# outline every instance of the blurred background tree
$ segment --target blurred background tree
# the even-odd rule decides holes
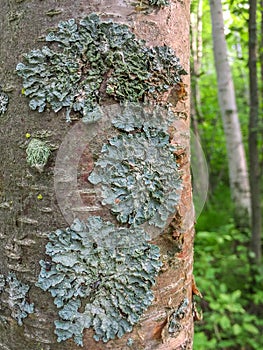
[[[263,2],[229,0],[223,2],[194,0],[192,4],[191,18],[192,80],[191,86],[192,90],[192,129],[200,138],[208,165],[210,178],[208,199],[204,209],[197,221],[195,247],[195,275],[197,284],[203,295],[203,299],[196,299],[198,311],[203,310],[203,319],[196,323],[194,349],[199,350],[217,349],[234,350],[263,349],[262,333],[263,329],[263,270],[261,257],[262,253],[262,153],[263,59]],[[232,130],[224,124],[224,109],[228,109],[225,101],[218,104],[217,97],[225,87],[223,81],[228,82],[232,75],[236,109],[245,155],[249,175],[250,193],[247,179],[245,192],[252,200],[246,204],[251,207],[251,221],[246,218],[247,225],[240,224],[245,214],[240,215],[232,188],[243,178],[242,171],[238,172],[239,162],[234,147],[231,152],[228,144],[234,140]],[[218,38],[220,26],[216,29],[215,24],[218,20],[222,9],[224,22],[221,21],[221,39],[227,43],[223,50],[224,58],[219,62],[222,49],[215,50],[219,43]],[[234,158],[236,162],[236,173],[237,181],[231,177],[231,167]],[[212,36],[212,27],[211,14],[213,19],[214,29]],[[225,68],[219,67],[224,60]],[[214,56],[213,53],[213,34],[214,35]],[[226,79],[226,69],[230,75]],[[224,98],[231,97],[228,92]],[[215,5],[219,7],[215,12]]]

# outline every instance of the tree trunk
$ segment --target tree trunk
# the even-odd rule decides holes
[[[204,154],[202,150],[199,132],[198,122],[199,122],[203,119],[201,108],[201,98],[199,82],[200,78],[202,61],[202,9],[203,1],[199,0],[197,4],[197,10],[192,10],[191,15],[191,56],[192,58],[191,67],[191,126],[193,132],[191,136],[191,164],[192,176],[193,196],[196,220],[201,213],[207,198],[208,188],[209,182],[207,165]]]
[[[203,8],[202,10],[203,0],[199,0],[197,4],[197,12],[192,10],[191,17],[191,44],[192,64],[192,68],[191,72],[192,72],[191,78],[192,85],[191,89],[192,93],[192,111],[195,111],[195,113],[192,113],[193,117],[193,124],[194,132],[196,133],[197,123],[198,125],[198,120],[202,120],[201,101],[200,88],[199,83],[201,71],[202,59],[203,52],[202,33],[202,16]]]
[[[260,28],[261,32],[259,46],[259,52],[260,70],[260,75],[261,79],[260,86],[260,109],[262,109],[263,107],[263,49],[262,51],[263,43],[263,0],[261,0],[260,4],[261,10],[261,21]],[[262,169],[263,167],[263,159],[261,156],[261,164],[260,168]],[[263,140],[263,131],[261,128],[261,140]],[[261,154],[263,154],[263,146],[261,148]],[[261,175],[263,172],[261,169]],[[261,142],[262,144],[263,144],[263,142]],[[262,121],[262,116],[261,119]]]
[[[59,206],[59,193],[55,193],[53,184],[57,151],[74,126],[65,122],[64,112],[53,113],[50,106],[41,114],[28,108],[28,99],[21,95],[22,85],[21,80],[15,72],[16,65],[23,60],[22,54],[49,44],[43,39],[52,28],[57,27],[58,22],[74,18],[78,21],[90,13],[102,14],[102,20],[112,19],[114,22],[127,24],[138,38],[144,39],[148,47],[167,45],[174,49],[184,69],[189,73],[189,33],[190,1],[176,2],[160,8],[148,6],[145,12],[139,7],[135,7],[128,1],[105,0],[84,2],[64,0],[63,4],[49,0],[36,2],[36,1],[11,0],[2,2],[0,17],[1,29],[1,73],[2,99],[9,97],[7,108],[0,116],[1,160],[0,195],[1,193],[0,270],[0,348],[4,350],[19,350],[23,348],[29,350],[74,350],[79,348],[72,339],[58,343],[54,331],[54,320],[58,320],[58,311],[49,293],[45,292],[35,285],[38,280],[40,269],[39,260],[46,260],[45,247],[48,241],[48,233],[57,229],[65,229],[68,225],[67,218],[61,214]],[[153,288],[154,300],[130,333],[125,334],[119,339],[114,339],[107,342],[95,341],[93,328],[89,328],[84,330],[84,349],[123,349],[157,349],[192,349],[193,329],[192,300],[192,284],[194,217],[192,201],[189,156],[189,102],[172,98],[176,122],[171,130],[171,142],[182,150],[176,156],[181,170],[183,187],[176,215],[165,228],[162,234],[155,238],[153,243],[159,246],[163,265]],[[53,151],[43,171],[30,168],[26,160],[26,148],[33,137],[46,142]],[[106,135],[94,137],[88,146],[98,151],[102,143],[111,136],[112,131],[109,127]],[[92,214],[98,215],[107,220],[111,217],[108,209],[100,205],[98,211],[94,206]],[[17,316],[16,308],[19,303],[20,308],[28,308],[25,316]],[[99,199],[94,199],[94,193],[80,193],[99,204]],[[44,264],[47,273],[53,267],[48,261]],[[19,302],[13,294],[18,290],[21,297]],[[93,160],[87,160],[87,167],[92,168]],[[189,75],[182,80],[189,86]],[[74,161],[74,155],[66,154],[68,158]],[[30,309],[34,302],[34,312]],[[81,67],[83,71],[89,67]]]
[[[261,214],[261,207],[260,180],[261,176],[260,171],[260,165],[258,147],[258,104],[259,106],[258,96],[257,61],[257,26],[256,22],[257,2],[256,0],[250,0],[249,19],[249,70],[250,92],[250,107],[249,130],[249,148],[250,170],[251,205],[252,209],[252,225],[251,248],[252,251],[255,255],[255,263],[260,264],[262,255],[261,244],[262,221]]]
[[[223,122],[227,145],[230,185],[232,197],[235,209],[235,221],[238,227],[250,227],[250,195],[248,175],[244,149],[236,105],[235,92],[231,73],[227,55],[227,48],[224,31],[224,27],[222,7],[221,1],[210,0],[211,15],[212,21],[213,42],[214,56],[217,74],[218,88],[218,96]]]

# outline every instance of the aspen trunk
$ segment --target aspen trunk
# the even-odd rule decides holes
[[[238,227],[249,227],[250,223],[250,195],[248,175],[245,154],[240,127],[236,103],[234,86],[227,55],[227,48],[224,31],[224,25],[222,7],[221,1],[216,1],[210,0],[211,15],[212,21],[213,42],[214,56],[217,74],[218,90],[218,95],[219,101],[226,139],[228,155],[228,162],[231,193],[235,209],[235,220]]]
[[[35,285],[38,279],[40,269],[39,260],[46,260],[45,247],[48,241],[48,233],[60,228],[65,229],[68,225],[59,208],[54,188],[54,170],[57,151],[72,125],[66,123],[64,114],[46,110],[41,114],[29,108],[27,99],[21,94],[22,84],[15,72],[16,65],[23,60],[22,54],[49,44],[43,40],[52,27],[57,27],[58,22],[74,18],[78,20],[91,13],[96,13],[106,20],[110,19],[118,23],[126,23],[137,37],[145,40],[147,46],[166,45],[174,49],[184,69],[189,73],[189,33],[190,1],[173,1],[169,6],[141,11],[128,1],[105,0],[101,1],[71,1],[55,2],[50,0],[42,1],[4,0],[1,4],[0,20],[1,26],[1,85],[4,92],[9,98],[7,110],[0,118],[1,160],[0,192],[1,196],[0,213],[0,290],[0,348],[4,350],[75,350],[79,348],[71,339],[58,344],[54,331],[54,322],[58,317],[58,312],[49,293],[45,292]],[[84,349],[94,350],[113,349],[159,350],[192,349],[193,339],[192,286],[194,215],[191,192],[191,183],[189,158],[189,101],[179,101],[174,108],[178,127],[174,129],[174,143],[181,146],[183,151],[177,157],[182,172],[183,188],[176,216],[162,234],[154,241],[160,248],[163,267],[153,288],[154,300],[131,332],[118,339],[105,342],[93,340],[94,331],[88,328],[84,332]],[[26,284],[30,287],[25,299],[29,306],[34,302],[34,312],[29,314],[20,327],[11,315],[12,306],[7,293],[15,279],[9,283],[5,277],[14,272],[23,289]],[[27,165],[25,149],[29,135],[46,140],[52,144],[53,153],[41,174]],[[108,209],[102,209],[97,214],[108,220]],[[1,294],[1,280],[5,285],[6,291]],[[182,79],[189,87],[189,75]],[[173,316],[176,323],[170,330]],[[102,140],[95,138],[95,146]],[[93,161],[87,165],[92,168]],[[51,268],[46,264],[47,271]]]

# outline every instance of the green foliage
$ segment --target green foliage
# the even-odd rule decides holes
[[[47,162],[49,157],[51,153],[50,149],[46,143],[45,142],[38,139],[33,138],[29,143],[26,150],[28,164],[32,167],[34,167],[40,171],[42,171]]]
[[[11,311],[11,316],[17,321],[18,325],[22,326],[24,317],[25,318],[30,314],[34,312],[34,304],[30,304],[27,300],[28,294],[30,287],[17,279],[15,273],[9,273],[6,278],[4,275],[0,275],[0,294],[5,292],[6,297],[1,297],[1,303],[3,303],[5,307],[7,306]]]
[[[1,91],[1,87],[0,89],[0,114],[4,114],[6,112],[8,103],[9,101],[8,95],[5,93]]]
[[[49,242],[46,246],[46,253],[52,260],[48,262],[41,261],[41,270],[37,285],[45,291],[49,291],[54,298],[54,302],[59,309],[60,320],[55,321],[56,331],[58,342],[73,337],[77,345],[83,345],[82,339],[83,329],[92,327],[95,333],[94,339],[106,342],[117,337],[121,337],[132,330],[132,326],[137,323],[144,310],[150,305],[153,299],[153,294],[150,288],[155,282],[155,278],[161,266],[159,259],[159,247],[148,243],[148,238],[142,229],[117,228],[111,222],[103,222],[100,217],[89,217],[85,223],[75,220],[73,225],[69,228],[50,233]]]
[[[195,244],[195,273],[197,285],[204,295],[204,320],[195,326],[195,334],[194,349],[198,350],[215,349],[219,349],[238,350],[242,348],[251,349],[262,349],[263,343],[261,335],[263,327],[263,321],[254,314],[249,312],[252,302],[259,311],[262,307],[262,280],[255,285],[253,294],[250,293],[253,276],[249,259],[249,251],[247,247],[249,242],[249,238],[248,233],[243,233],[237,230],[232,223],[218,228],[213,232],[203,231],[197,232]]]
[[[196,226],[196,231],[215,231],[221,227],[229,224],[233,217],[234,208],[232,203],[231,198],[230,188],[223,184],[223,180],[222,182],[217,184],[205,206],[205,209],[203,213],[198,219]]]
[[[122,134],[110,139],[108,143],[103,146],[102,150],[102,154],[96,163],[93,171],[89,177],[89,181],[94,184],[102,184],[101,188],[104,205],[110,205],[112,212],[117,215],[117,219],[122,223],[126,223],[139,225],[147,221],[150,224],[161,228],[165,226],[169,215],[175,212],[175,207],[179,200],[179,191],[181,187],[181,181],[172,147],[169,142],[169,135],[161,131],[154,129],[148,129],[147,123],[145,127],[148,132],[141,132],[130,134]],[[119,125],[116,120],[112,122]]]
[[[30,98],[30,106],[33,110],[37,109],[40,113],[49,105],[56,113],[64,106],[67,110],[67,120],[70,120],[70,114],[71,110],[79,112],[89,121],[89,115],[105,95],[110,96],[119,101],[136,101],[141,100],[146,96],[151,96],[155,98],[170,87],[177,84],[181,79],[181,75],[186,73],[181,66],[173,50],[167,46],[150,48],[145,47],[145,43],[137,39],[127,26],[111,22],[101,22],[97,14],[91,14],[78,23],[73,19],[59,23],[57,32],[52,32],[47,35],[46,41],[52,43],[56,51],[45,46],[41,49],[33,50],[24,56],[26,64],[20,62],[16,68],[18,73],[23,79],[24,94]]]
[[[233,224],[233,211],[232,200],[230,195],[225,136],[218,103],[218,94],[213,55],[211,26],[209,2],[203,2],[202,25],[202,51],[200,76],[196,77],[199,82],[201,101],[199,106],[198,125],[203,148],[208,164],[210,176],[210,187],[209,200],[202,215],[198,218],[195,245],[195,276],[198,287],[204,296],[204,300],[200,301],[204,314],[204,320],[195,325],[194,349],[198,350],[221,349],[227,350],[254,349],[263,349],[262,334],[263,330],[262,311],[263,307],[262,272],[255,269],[251,262],[251,254],[249,250],[249,243],[252,232],[242,232],[236,229]],[[249,5],[247,1],[232,0],[223,2],[224,17],[225,23],[224,30],[226,34],[228,49],[228,55],[234,82],[237,105],[242,130],[244,146],[247,150],[248,120],[249,111],[248,94],[248,30],[247,26]],[[193,0],[191,12],[197,13],[198,0]]]

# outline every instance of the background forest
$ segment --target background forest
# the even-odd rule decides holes
[[[197,218],[195,248],[195,280],[203,298],[195,297],[197,310],[196,315],[194,350],[222,349],[263,350],[263,279],[261,253],[262,241],[262,196],[263,128],[263,2],[235,0],[220,1],[194,0],[192,4],[191,16],[192,62],[192,129],[197,138],[199,137],[204,151],[209,173],[209,187],[207,201],[201,215]],[[245,157],[236,153],[235,145],[230,145],[241,130],[239,141],[245,152]],[[224,23],[224,38],[220,37],[218,24],[220,13],[216,6],[222,6]],[[223,39],[227,41],[227,61],[221,55],[224,50]],[[232,78],[234,85],[234,93],[227,84]],[[232,169],[234,160],[238,160],[237,169]],[[248,212],[241,211],[243,204],[243,209],[247,206]],[[230,113],[237,109],[234,117]],[[231,125],[232,117],[237,120]],[[201,320],[200,309],[203,313],[203,320]],[[223,61],[226,66],[220,68]],[[233,103],[230,109],[227,103]],[[243,196],[244,202],[238,202]]]

